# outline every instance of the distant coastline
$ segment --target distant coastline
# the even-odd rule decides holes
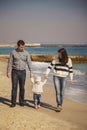
[[[33,54],[29,55],[31,56],[31,58],[32,61],[43,62],[51,62],[54,58],[55,60],[56,55],[44,54]],[[87,63],[87,56],[68,56],[72,59],[73,63],[77,64],[78,63]],[[5,61],[3,60],[8,60],[10,55],[0,55],[0,60]]]
[[[69,44],[65,44],[67,43],[63,44],[59,44],[51,43],[53,44],[48,43],[50,44],[44,43],[45,44],[41,43],[26,43],[25,46],[28,47],[60,47],[58,48],[65,47],[87,47],[87,43],[77,43],[79,44],[74,43],[72,44],[73,43]],[[0,47],[15,47],[16,45],[16,43],[8,43],[10,44],[6,43],[0,43]]]
[[[29,43],[30,44],[26,43],[25,46],[28,47],[36,47],[41,46],[40,43],[33,43],[35,44]],[[16,45],[16,43],[11,43],[13,44],[0,44],[0,47],[15,47]]]
[[[36,47],[34,48],[38,47],[42,48],[40,47],[44,48],[42,47],[49,47],[47,48],[52,47],[59,47],[57,48],[66,47],[72,47],[70,48],[77,47],[87,47],[87,44],[82,44],[84,45],[80,44],[82,45],[75,44],[77,45],[73,44],[75,45],[69,44],[71,45],[67,44],[63,45],[65,44],[47,44],[33,43],[26,43],[25,46],[28,47]],[[54,54],[38,54],[40,53],[35,54],[31,53],[31,59],[32,61],[43,62],[50,62],[57,56]],[[72,59],[73,63],[77,63],[75,64],[80,63],[87,63],[87,56],[79,56],[75,55],[71,56],[73,55],[68,56]],[[0,47],[16,47],[16,43],[11,43],[13,44],[0,44]],[[0,55],[0,60],[4,60],[9,58],[9,55]]]

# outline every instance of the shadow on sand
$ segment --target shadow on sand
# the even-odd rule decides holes
[[[42,102],[41,103],[41,107],[55,111],[56,111],[56,107],[53,107],[52,105]],[[3,97],[0,97],[0,103],[2,103],[9,106],[11,105],[11,100]],[[34,101],[32,100],[25,100],[25,102],[24,106],[30,107],[34,109]],[[15,103],[18,105],[19,105],[19,103]]]
[[[41,107],[55,111],[56,111],[56,107],[53,107],[52,105],[42,102],[41,103]],[[30,107],[33,107],[34,109],[34,101],[32,100],[24,100],[26,101],[26,105]]]
[[[0,103],[2,103],[6,105],[10,106],[11,102],[11,100],[6,98],[0,97]]]

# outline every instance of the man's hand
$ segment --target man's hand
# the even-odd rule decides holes
[[[9,71],[7,74],[8,79],[9,78],[11,77],[11,73]]]
[[[33,76],[33,73],[31,71],[30,73],[30,78],[34,77]]]

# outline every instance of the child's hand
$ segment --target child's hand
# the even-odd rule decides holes
[[[34,76],[32,72],[30,72],[30,78],[32,78]]]

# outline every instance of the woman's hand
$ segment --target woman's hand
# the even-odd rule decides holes
[[[73,81],[71,79],[69,82],[71,87]]]
[[[48,74],[46,74],[44,75],[45,79],[48,79]]]

